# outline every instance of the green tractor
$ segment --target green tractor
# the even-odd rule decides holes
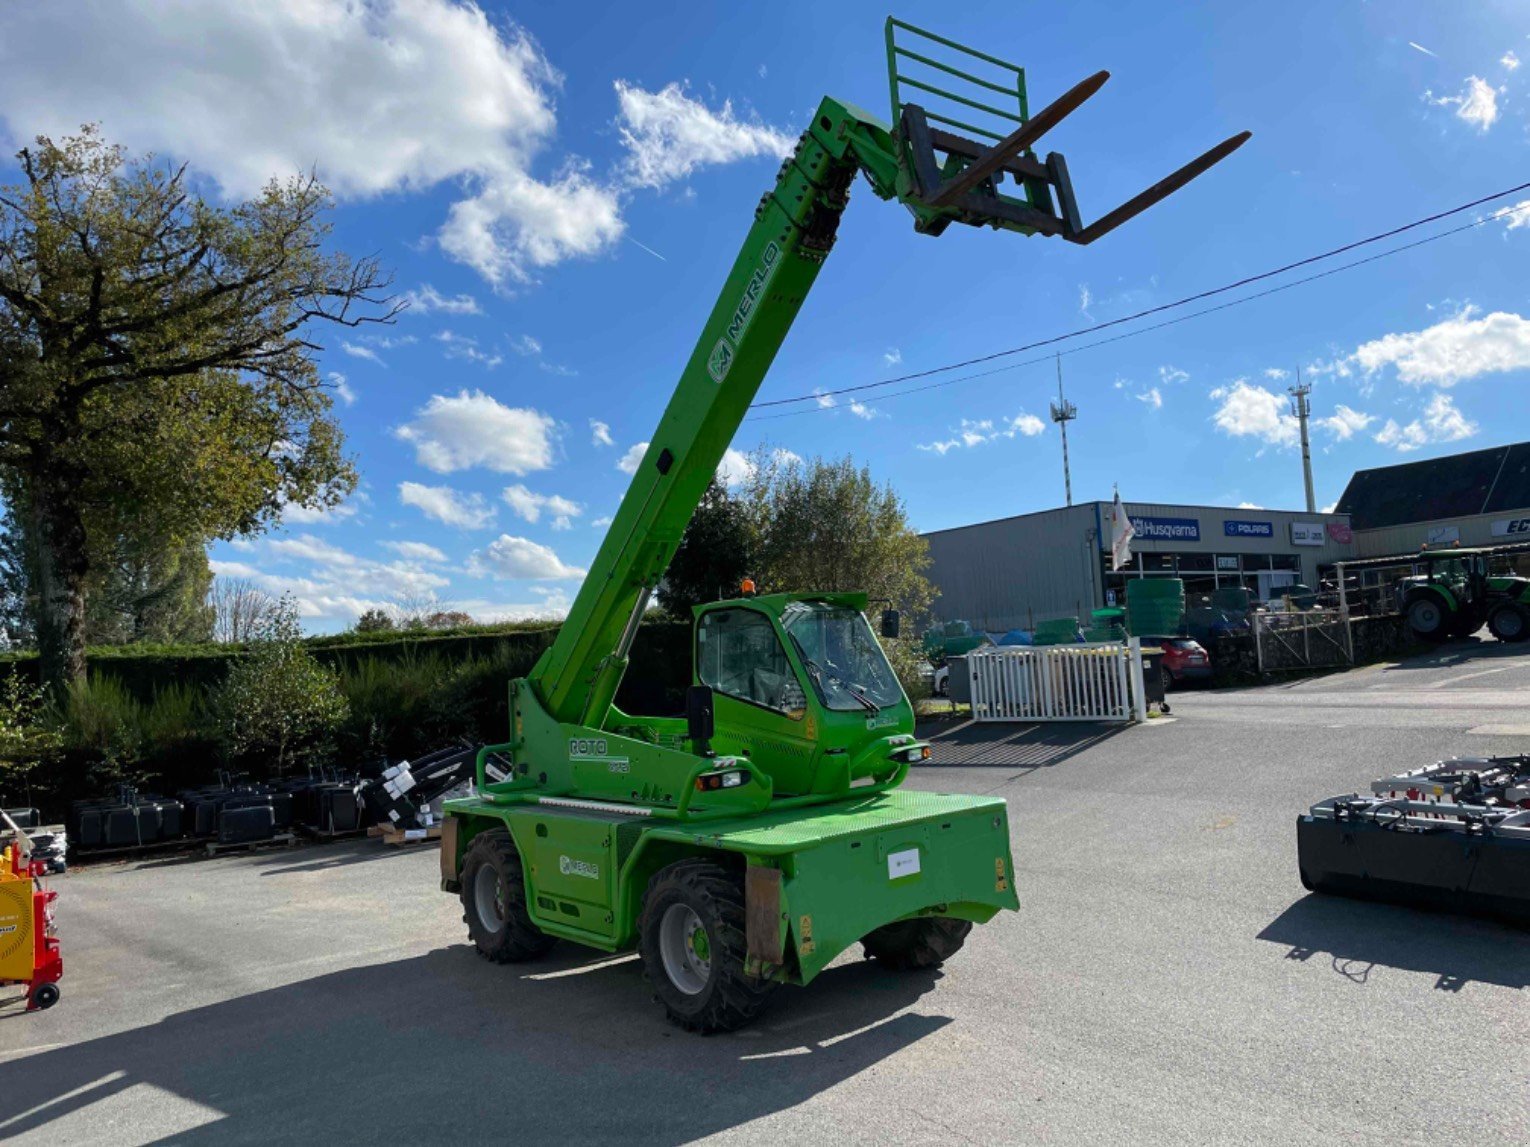
[[[698,608],[685,717],[626,714],[613,703],[649,599],[827,257],[856,176],[865,175],[875,196],[907,207],[919,232],[937,236],[954,223],[1088,244],[1176,190],[1244,142],[1236,135],[1090,226],[1082,225],[1063,157],[1036,158],[1030,145],[1105,82],[1101,72],[1032,117],[1020,68],[889,19],[886,38],[893,89],[891,125],[827,97],[760,203],[735,263],[557,639],[525,678],[510,682],[510,738],[479,753],[475,795],[447,803],[442,835],[441,886],[461,898],[470,937],[481,955],[496,963],[533,959],[562,939],[611,953],[635,949],[671,1020],[692,1031],[728,1030],[749,1022],[780,983],[806,984],[853,943],[891,969],[932,968],[961,948],[973,925],[1018,906],[1004,801],[904,790],[901,783],[931,749],[914,736],[914,713],[866,619],[867,598],[855,593],[746,594]],[[957,101],[951,115],[901,100],[903,85]],[[990,113],[994,131],[954,118],[964,107]],[[944,76],[968,83],[969,97],[943,91]],[[918,82],[904,72],[944,55]],[[881,633],[896,636],[897,613],[886,612]]]
[[[1493,558],[1499,551],[1492,548],[1456,548],[1422,551],[1418,557],[1423,571],[1399,582],[1400,607],[1414,633],[1425,640],[1437,642],[1471,635],[1486,622],[1492,635],[1504,642],[1519,642],[1530,638],[1530,579],[1492,571]]]

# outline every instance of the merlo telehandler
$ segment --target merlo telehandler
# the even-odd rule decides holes
[[[877,197],[902,203],[920,233],[939,236],[952,222],[1088,244],[1178,189],[1242,144],[1248,133],[1234,136],[1089,226],[1082,223],[1062,155],[1037,159],[1031,146],[1109,78],[1098,72],[1033,117],[1028,110],[1023,70],[890,18],[886,30],[893,124],[827,97],[759,205],[744,244],[557,639],[525,678],[510,682],[510,740],[480,752],[474,796],[448,803],[442,837],[442,888],[460,896],[472,942],[492,962],[527,961],[564,939],[610,953],[637,948],[656,994],[676,1024],[706,1033],[746,1024],[781,983],[806,984],[853,943],[892,969],[931,968],[960,948],[973,925],[1017,906],[1005,804],[1001,799],[929,794],[899,787],[931,750],[914,736],[914,712],[866,618],[867,598],[850,592],[769,594],[707,604],[696,610],[693,675],[684,718],[630,715],[612,703],[648,601],[832,246],[854,177],[863,173]],[[907,89],[946,101],[926,108],[902,98]],[[895,636],[896,614],[882,617],[883,636]]]

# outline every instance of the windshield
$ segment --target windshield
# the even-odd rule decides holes
[[[862,614],[854,609],[793,602],[782,612],[783,627],[795,646],[819,698],[829,709],[845,711],[861,709],[871,712],[900,703],[902,692],[884,653]]]

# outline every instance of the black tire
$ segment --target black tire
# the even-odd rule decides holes
[[[862,939],[864,955],[893,970],[910,971],[937,967],[961,949],[972,928],[970,921],[941,917],[922,917],[908,920],[897,921],[877,929]]]
[[[1175,680],[1171,671],[1165,666],[1160,665],[1160,670],[1162,689],[1165,694],[1171,692],[1175,687]]]
[[[1530,639],[1530,610],[1516,603],[1509,602],[1498,605],[1488,617],[1487,624],[1492,635],[1500,641],[1508,643],[1518,643]]]
[[[51,1007],[59,1001],[61,994],[59,988],[55,983],[50,982],[37,985],[31,990],[31,1000],[34,1007],[45,1010]]]
[[[1443,641],[1449,636],[1450,616],[1443,602],[1433,594],[1424,594],[1408,603],[1406,610],[1409,625],[1415,635],[1424,640],[1437,642]]]
[[[461,900],[470,937],[479,955],[495,963],[521,962],[541,956],[556,944],[556,938],[541,932],[531,920],[527,908],[524,874],[519,854],[506,830],[490,830],[475,837],[464,860],[461,872]],[[483,883],[486,903],[480,903],[480,879]]]
[[[738,1030],[758,1016],[778,984],[746,974],[745,900],[741,879],[714,862],[697,859],[674,863],[655,874],[646,889],[640,925],[640,952],[645,974],[671,1022],[684,1029],[703,1034]],[[672,946],[676,935],[683,937],[684,948],[697,962],[671,971],[664,956],[667,948],[672,962],[684,956]]]

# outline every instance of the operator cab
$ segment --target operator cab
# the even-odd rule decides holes
[[[772,776],[778,795],[818,792],[844,783],[846,769],[852,782],[891,765],[888,753],[877,754],[877,741],[913,734],[913,712],[894,671],[865,617],[866,595],[848,594],[781,594],[709,603],[696,609],[695,682],[714,692],[715,751],[743,755]]]

